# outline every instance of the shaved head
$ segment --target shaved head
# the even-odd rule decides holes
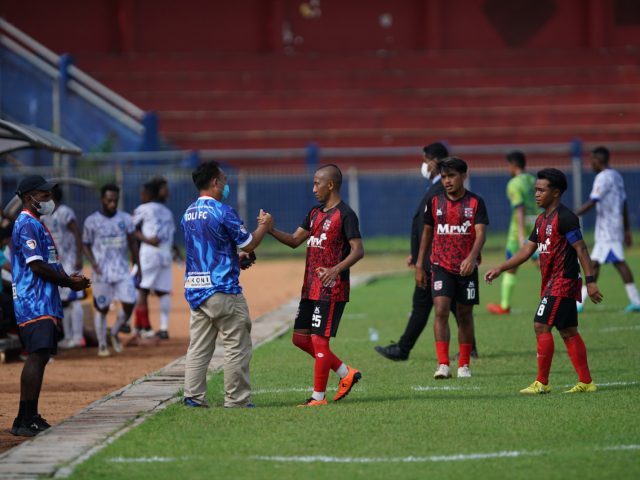
[[[339,191],[342,183],[342,173],[340,169],[336,165],[332,164],[328,164],[318,168],[316,171],[316,174],[324,176],[327,180],[332,181],[336,190]]]

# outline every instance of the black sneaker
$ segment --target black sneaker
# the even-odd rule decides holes
[[[17,435],[17,430],[21,423],[22,423],[22,419],[20,417],[16,417],[13,422],[12,426],[10,430],[10,433],[14,435]]]
[[[408,360],[409,354],[405,352],[401,349],[397,343],[392,343],[386,346],[375,346],[374,348],[379,354],[388,359],[395,361],[404,361]]]
[[[128,322],[121,325],[121,327],[119,329],[119,333],[130,334],[131,332],[131,327],[129,323]]]
[[[169,336],[168,331],[164,330],[159,330],[156,334],[157,337],[163,340],[168,340],[169,338]]]
[[[38,423],[44,431],[45,430],[51,428],[51,425],[39,414],[38,414],[34,417],[34,421]]]
[[[51,426],[39,415],[37,415],[28,421],[23,420],[16,428],[12,428],[11,433],[16,436],[33,437],[46,430]]]

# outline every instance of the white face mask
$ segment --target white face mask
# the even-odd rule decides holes
[[[48,200],[50,201],[43,202],[39,202],[39,207],[36,208],[36,211],[41,215],[50,215],[55,209],[55,204],[54,200]]]
[[[421,172],[422,176],[426,179],[430,179],[430,172],[428,168],[428,164],[425,162],[423,162],[421,166]]]

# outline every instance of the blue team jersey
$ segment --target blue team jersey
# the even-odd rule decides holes
[[[43,261],[58,272],[63,272],[54,240],[44,225],[28,211],[23,211],[18,217],[13,228],[12,237],[13,248],[12,253],[13,298],[17,325],[43,317],[51,317],[62,318],[63,314],[61,301],[57,285],[34,274],[28,264],[34,261]]]
[[[235,211],[229,206],[207,196],[202,196],[189,206],[182,217],[181,224],[185,236],[186,250],[185,297],[192,310],[196,310],[207,298],[218,292],[229,294],[238,294],[242,292],[239,282],[240,267],[237,249],[245,246],[251,242],[252,237]]]

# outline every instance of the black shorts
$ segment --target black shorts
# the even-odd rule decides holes
[[[542,298],[534,317],[534,322],[546,324],[550,326],[554,326],[559,330],[563,330],[570,327],[576,327],[578,323],[576,300],[570,298],[560,297],[548,296]]]
[[[51,318],[44,318],[19,327],[19,333],[21,341],[25,350],[30,354],[43,349],[48,349],[51,355],[56,355],[60,331],[57,320]]]
[[[431,287],[432,293],[432,297],[445,296],[461,304],[470,305],[479,305],[479,293],[478,272],[477,267],[471,275],[464,277],[453,273],[436,265],[432,265],[432,282]]]
[[[294,329],[311,330],[312,334],[328,337],[335,337],[337,332],[340,321],[347,302],[339,302],[319,301],[307,299],[301,299],[298,309],[294,324]]]

